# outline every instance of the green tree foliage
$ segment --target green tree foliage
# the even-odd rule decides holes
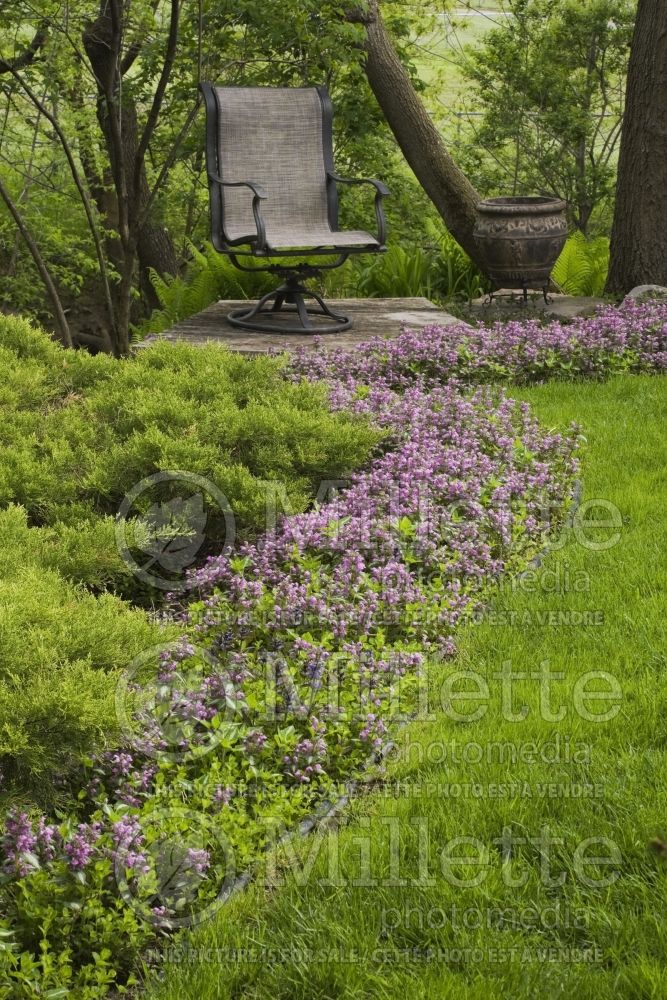
[[[475,49],[468,47],[461,66],[472,86],[471,109],[483,106],[482,120],[471,118],[471,140],[461,153],[461,161],[483,193],[553,193],[567,200],[571,222],[583,232],[609,218],[624,97],[624,91],[635,4],[629,0],[506,0],[503,17]]]

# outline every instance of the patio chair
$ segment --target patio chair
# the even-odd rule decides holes
[[[234,266],[243,271],[269,271],[281,278],[281,284],[250,307],[236,308],[227,317],[232,325],[254,331],[288,333],[327,333],[350,328],[351,318],[332,312],[319,294],[303,285],[306,280],[316,278],[321,271],[342,265],[351,253],[377,253],[385,250],[386,225],[381,200],[389,191],[377,180],[340,178],[334,171],[332,143],[333,107],[326,88],[218,87],[206,82],[201,84],[206,110],[206,157],[209,188],[212,244],[221,253],[228,254]],[[376,236],[361,230],[339,231],[337,184],[368,184],[375,188]],[[244,266],[243,258],[274,258],[289,257],[291,261],[268,263],[266,267]],[[333,263],[316,264],[308,259],[339,254]],[[306,298],[315,299],[315,305],[306,307]]]

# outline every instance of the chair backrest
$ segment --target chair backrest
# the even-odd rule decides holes
[[[333,171],[332,134],[332,106],[326,88],[215,87],[203,84],[207,108],[207,159],[210,169],[227,181],[253,181],[265,188],[269,198],[261,203],[268,230],[302,229],[304,225],[337,228],[337,202],[334,184],[326,184],[326,171]],[[256,232],[251,204],[252,198],[247,188],[218,188],[220,224],[224,243]],[[215,229],[217,210],[212,187],[212,224]]]

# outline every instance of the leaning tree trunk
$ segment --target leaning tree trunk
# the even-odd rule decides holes
[[[667,215],[667,5],[664,0],[639,0],[628,71],[626,105],[621,140],[615,208],[611,241],[611,257],[607,291],[613,294],[625,294],[637,285],[651,283],[667,286],[667,231],[664,226]]]
[[[364,12],[357,11],[352,17],[366,25],[366,74],[370,85],[392,131],[410,167],[443,219],[448,230],[473,260],[478,261],[478,252],[472,235],[476,220],[475,206],[482,198],[453,160],[397,54],[381,16],[377,0],[372,0]]]

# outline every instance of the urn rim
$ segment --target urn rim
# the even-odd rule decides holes
[[[476,206],[477,212],[483,215],[513,216],[558,214],[566,210],[566,202],[562,199],[549,196],[504,196],[484,199]]]

